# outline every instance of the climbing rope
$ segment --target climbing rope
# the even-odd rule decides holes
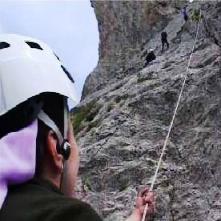
[[[192,57],[198,37],[200,22],[200,20],[197,24],[197,28],[194,42],[189,59],[186,71],[183,82],[180,92],[177,102],[174,112],[169,128],[162,150],[155,172],[149,191],[153,191],[153,188],[156,181],[160,166],[161,165],[163,156],[165,152],[170,135],[177,112],[181,99],[183,93],[187,78]],[[147,211],[148,207],[148,204],[146,204],[145,207],[142,219],[142,221],[145,221]],[[201,15],[201,9],[200,11],[200,17]]]

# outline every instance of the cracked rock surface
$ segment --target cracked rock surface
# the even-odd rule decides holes
[[[98,20],[100,35],[100,58],[98,66],[88,78],[84,87],[84,94],[81,102],[73,111],[72,118],[78,145],[81,152],[81,160],[79,186],[79,196],[92,205],[106,221],[121,221],[131,212],[138,189],[143,186],[151,183],[178,97],[186,70],[196,31],[196,23],[189,21],[185,23],[179,10],[186,2],[181,0],[178,5],[173,1],[166,1],[165,6],[161,1],[149,2],[122,2],[114,1],[110,2],[92,1],[93,6]],[[221,1],[204,1],[188,4],[188,13],[195,7],[200,7],[204,17],[200,24],[199,35],[192,58],[184,91],[155,187],[157,195],[157,208],[156,221],[217,221],[221,219],[221,94]],[[145,68],[143,68],[144,61],[140,58],[143,51],[154,47],[157,58]],[[171,48],[161,53],[160,34],[162,30],[167,30]],[[156,11],[151,18],[144,13],[154,7]],[[131,45],[133,53],[121,47],[122,44]],[[137,24],[136,28],[132,25],[133,21]],[[139,20],[139,16],[147,19]],[[154,20],[147,23],[148,19]]]

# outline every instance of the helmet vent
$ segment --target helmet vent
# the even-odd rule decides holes
[[[71,75],[63,65],[61,65],[62,70],[63,70],[69,79],[70,79],[72,83],[76,83],[75,82]]]
[[[0,49],[2,49],[10,47],[10,46],[11,45],[6,42],[0,42]]]
[[[35,42],[26,41],[26,42],[31,48],[40,49],[38,50],[43,50],[39,44]]]

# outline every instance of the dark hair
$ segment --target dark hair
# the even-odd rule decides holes
[[[43,93],[31,98],[24,102],[20,104],[0,117],[0,139],[9,133],[18,131],[26,127],[32,123],[36,119],[41,107],[55,123],[63,135],[64,127],[64,96],[60,95],[56,93]],[[44,124],[41,120],[38,120],[38,132],[36,142],[36,174],[39,174],[41,170],[41,165],[44,153],[45,153],[46,138],[50,128]]]

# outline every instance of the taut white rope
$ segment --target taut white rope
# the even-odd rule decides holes
[[[162,150],[158,163],[153,179],[149,191],[152,191],[156,180],[157,178],[158,173],[162,160],[164,154],[166,149],[169,138],[171,132],[175,117],[176,117],[177,112],[180,102],[183,92],[187,78],[192,57],[195,47],[196,42],[198,37],[200,22],[200,20],[197,25],[197,29],[195,38],[193,46],[189,59],[186,71],[183,82],[179,96],[177,102],[174,112],[169,128]],[[148,204],[146,204],[143,215],[142,220],[143,221],[145,221],[145,219],[148,207]],[[200,12],[200,18],[201,16],[201,10]]]

